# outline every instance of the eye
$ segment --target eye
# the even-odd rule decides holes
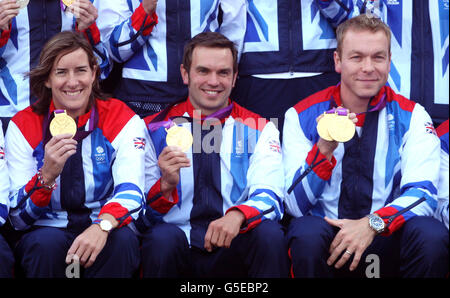
[[[229,76],[230,72],[229,70],[223,70],[219,72],[219,75],[224,77]]]
[[[58,69],[55,71],[55,75],[60,76],[62,76],[66,74],[66,70],[62,69]]]
[[[209,71],[205,68],[198,68],[197,71],[199,74],[207,74],[208,72]]]
[[[76,71],[80,73],[84,73],[87,72],[87,68],[85,67],[81,67],[83,68],[77,68],[77,70]]]

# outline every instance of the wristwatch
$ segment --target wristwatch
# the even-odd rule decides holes
[[[108,232],[109,233],[112,229],[112,223],[110,221],[103,219],[97,219],[93,221],[93,224],[99,224],[100,228],[104,231]]]
[[[385,228],[385,224],[382,218],[380,217],[376,214],[370,214],[366,216],[369,218],[369,226],[378,234],[383,232]]]

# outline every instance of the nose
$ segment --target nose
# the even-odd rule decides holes
[[[362,71],[365,72],[370,72],[374,71],[374,65],[372,60],[371,57],[367,57],[363,60],[362,67]]]
[[[208,77],[208,81],[207,81],[210,86],[215,86],[219,85],[218,75],[214,72],[211,72]]]
[[[66,86],[67,85],[69,87],[77,87],[78,85],[78,79],[74,72],[69,72],[67,78]]]

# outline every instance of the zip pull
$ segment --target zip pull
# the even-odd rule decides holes
[[[409,206],[400,211],[395,214],[388,217],[382,217],[383,219],[388,218],[386,228],[389,227],[389,226],[395,219],[396,218],[402,214],[412,209],[418,205],[426,200],[426,199],[427,198],[423,197],[421,198]]]

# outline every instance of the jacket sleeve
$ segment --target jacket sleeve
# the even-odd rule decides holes
[[[82,33],[89,42],[93,48],[95,54],[98,60],[99,68],[100,66],[101,74],[100,79],[102,80],[106,79],[112,70],[114,64],[110,60],[108,51],[107,46],[104,39],[103,41],[101,37],[100,31],[97,25],[98,20],[102,17],[98,17],[96,21],[87,28],[81,31],[78,29],[78,25],[75,21],[75,26],[74,30],[78,32]],[[97,9],[99,9],[99,0],[90,0]]]
[[[156,218],[164,216],[172,207],[178,203],[179,199],[177,189],[176,187],[168,199],[162,194],[160,186],[161,179],[161,175],[160,170],[158,166],[158,157],[152,141],[151,140],[150,136],[148,136],[149,140],[150,140],[147,153],[146,151],[146,189],[146,201],[148,208],[147,208],[152,214]]]
[[[111,58],[120,63],[125,62],[141,49],[143,45],[147,42],[154,27],[158,22],[158,18],[156,14],[148,15],[143,8],[142,3],[133,10],[132,3],[124,0],[118,1],[104,1],[100,4],[99,13],[103,17],[97,21],[102,38],[106,41]]]
[[[284,173],[282,165],[282,161],[281,148],[279,140],[279,131],[272,122],[268,122],[265,126],[260,135],[253,153],[250,158],[247,174],[247,186],[242,197],[241,203],[227,210],[227,212],[234,209],[240,210],[245,216],[245,222],[240,232],[245,232],[256,227],[262,220],[281,220],[284,212],[283,199],[283,195],[284,183],[283,179]]]
[[[8,171],[6,163],[6,159],[4,149],[4,138],[3,133],[2,124],[0,121],[0,227],[5,223],[8,216],[9,210],[9,199],[8,195],[9,193],[9,180]]]
[[[112,173],[114,184],[114,190],[112,198],[102,207],[99,215],[106,213],[113,215],[119,223],[119,227],[126,225],[136,218],[144,203],[145,165],[145,148],[148,143],[145,132],[145,125],[142,119],[135,114],[128,122],[113,141],[112,144],[116,151],[116,156],[112,168]]]
[[[285,121],[283,131],[283,163],[285,170],[285,189],[286,193],[285,198],[287,213],[295,217],[299,217],[307,214],[317,202],[317,198],[321,195],[328,181],[330,180],[333,168],[336,164],[336,159],[333,157],[331,162],[322,154],[314,143],[306,137],[300,125],[298,114],[294,108],[290,108],[285,115]]]
[[[441,143],[441,160],[439,177],[438,198],[438,205],[435,213],[435,217],[446,225],[447,229],[449,228],[449,120],[447,120],[437,128],[437,133],[440,139]]]
[[[234,43],[238,51],[238,55],[239,59],[242,53],[246,28],[246,17],[247,19],[246,0],[220,0],[220,7],[223,13],[223,20],[220,26],[219,31]]]
[[[375,212],[385,220],[387,227],[384,234],[388,235],[397,230],[407,221],[416,216],[433,216],[436,210],[437,204],[437,190],[439,178],[440,160],[440,142],[432,127],[432,120],[422,106],[416,104],[413,111],[408,132],[404,135],[400,155],[401,161],[400,163],[402,176],[400,184],[400,196],[384,207]]]
[[[2,50],[1,50],[7,43],[10,37],[11,29],[11,24],[10,27],[8,30],[1,30],[0,28],[0,55],[1,57]]]
[[[36,160],[33,156],[33,149],[22,134],[20,130],[15,123],[11,120],[8,126],[8,130],[6,135],[5,154],[8,158],[7,159],[10,181],[10,217],[13,227],[18,230],[26,230],[44,213],[49,211],[49,205],[51,198],[52,191],[42,187],[37,179],[37,165]]]
[[[359,1],[357,0],[314,0],[319,9],[321,13],[332,26],[336,28],[344,21],[358,15],[362,13],[370,13],[375,14],[380,13],[375,10],[378,9],[382,3],[380,0]]]

